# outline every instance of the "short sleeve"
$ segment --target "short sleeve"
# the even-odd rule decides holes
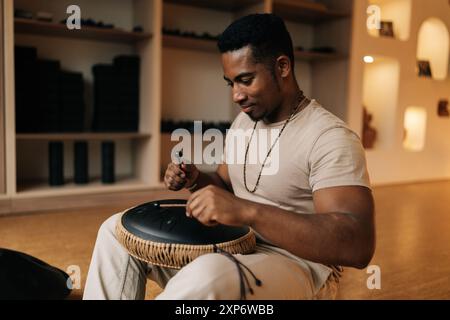
[[[310,171],[309,182],[313,192],[320,189],[341,186],[363,186],[371,189],[370,184],[366,161],[365,152],[360,139],[354,132],[347,128],[343,127],[337,127],[328,130],[321,134],[313,145],[308,159]]]

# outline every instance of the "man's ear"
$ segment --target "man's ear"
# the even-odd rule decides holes
[[[290,60],[288,56],[283,55],[283,56],[278,57],[276,63],[277,70],[281,77],[282,78],[286,78],[291,74],[292,70],[292,65]]]

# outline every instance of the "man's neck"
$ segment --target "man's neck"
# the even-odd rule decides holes
[[[284,101],[283,103],[270,114],[266,116],[263,120],[266,124],[275,123],[287,120],[292,114],[293,116],[293,112],[297,107],[296,113],[302,111],[297,108],[302,100],[303,100],[304,96],[302,91],[298,87],[298,90],[293,91]]]

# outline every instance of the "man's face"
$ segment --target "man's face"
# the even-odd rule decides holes
[[[280,88],[274,76],[267,66],[261,63],[254,63],[252,56],[251,48],[248,46],[238,50],[222,54],[222,61],[224,73],[224,79],[232,89],[232,94],[233,100],[252,120],[256,121],[261,120],[271,114],[281,103],[281,93]]]

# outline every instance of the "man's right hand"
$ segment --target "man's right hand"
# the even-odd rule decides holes
[[[184,188],[188,188],[192,187],[195,183],[200,173],[196,166],[192,164],[184,164],[179,165],[174,163],[170,163],[167,168],[164,177],[164,181],[168,189],[174,191],[178,191]]]

